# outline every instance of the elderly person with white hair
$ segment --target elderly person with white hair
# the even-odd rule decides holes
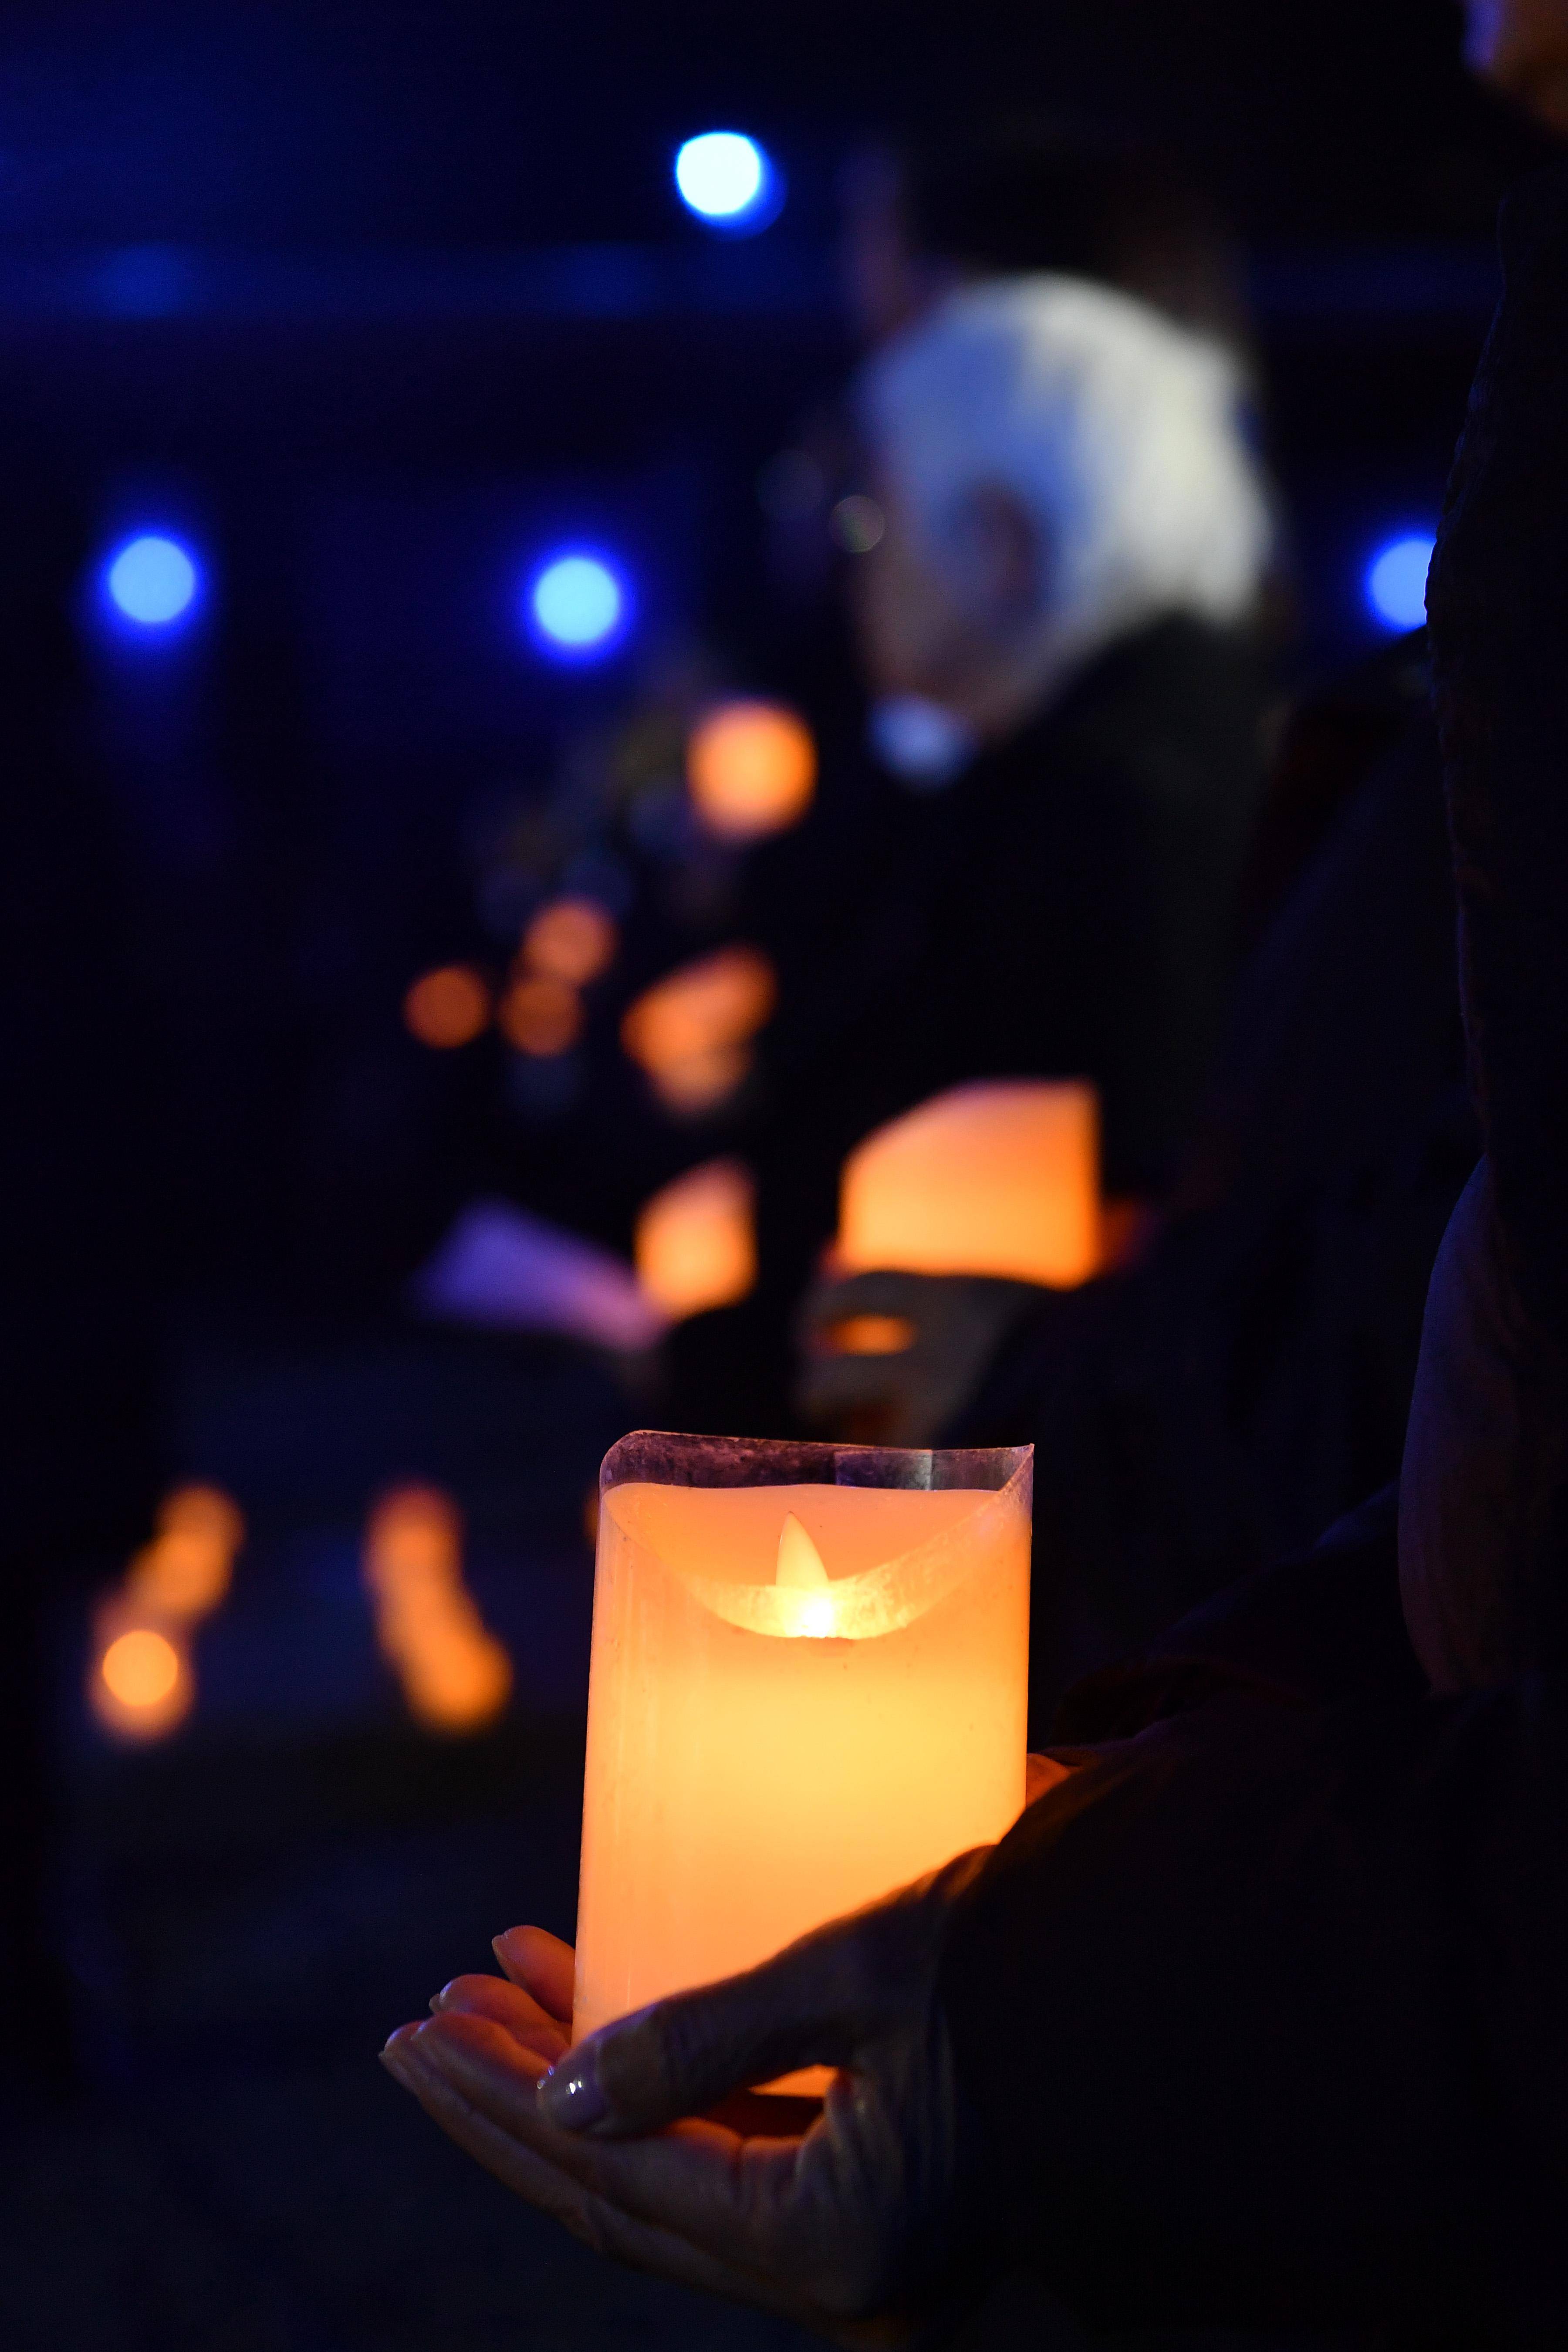
[[[834,1224],[842,1156],[878,1124],[952,1085],[982,1077],[1087,1077],[1100,1088],[1107,1189],[1134,1197],[1159,1192],[1209,1066],[1231,974],[1235,889],[1259,794],[1265,666],[1255,625],[1275,537],[1268,489],[1247,437],[1247,382],[1233,353],[1130,296],[1061,274],[976,281],[958,289],[872,354],[855,390],[867,463],[848,585],[879,768],[837,836],[831,788],[820,821],[779,845],[765,878],[788,917],[779,941],[782,1010],[768,1041],[772,1109],[757,1155],[763,1286],[746,1318],[751,1365],[783,1325]],[[766,1411],[726,1379],[680,1400],[693,1419]]]

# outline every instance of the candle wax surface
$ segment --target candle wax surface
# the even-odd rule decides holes
[[[823,1485],[693,1488],[634,1482],[603,1495],[595,1593],[574,2024],[578,2036],[649,2000],[756,1964],[809,1929],[907,1884],[958,1853],[1002,1837],[1022,1809],[1025,1770],[1029,1527],[1026,1502],[1016,1490],[902,1488]],[[786,1591],[776,1582],[784,1523],[792,1513],[814,1543],[828,1578],[826,1592]]]

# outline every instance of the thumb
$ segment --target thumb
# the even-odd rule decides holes
[[[605,2137],[652,2132],[679,2118],[704,2113],[736,2090],[749,2089],[806,2063],[845,2063],[856,2037],[834,1995],[832,1961],[797,1946],[755,1970],[659,2001],[602,2029],[565,2053],[539,2085],[539,2107],[552,2124]]]
[[[752,1970],[660,2001],[602,2029],[563,2054],[539,2085],[539,2107],[549,2121],[569,2130],[612,2137],[653,2132],[683,2116],[702,2114],[731,2095],[810,2064],[848,2066],[865,2043],[888,2031],[925,2000],[934,1978],[942,1927],[952,1898],[985,1857],[980,1849],[894,1898],[814,1932]]]

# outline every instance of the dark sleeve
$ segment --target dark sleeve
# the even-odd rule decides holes
[[[1049,1744],[1061,1747],[1129,1737],[1162,1719],[1238,1688],[1286,1703],[1321,1705],[1357,1696],[1413,1698],[1426,1687],[1409,1640],[1400,1602],[1397,1547],[1397,1490],[1392,1485],[1340,1521],[1307,1553],[1264,1568],[1233,1584],[1180,1621],[1142,1654],[1106,1668],[1068,1691],[1057,1712]]]
[[[1568,171],[1554,169],[1509,198],[1501,221],[1505,291],[1476,379],[1434,561],[1428,593],[1435,698],[1442,744],[1460,915],[1460,965],[1472,1087],[1480,1114],[1508,1271],[1517,1291],[1559,1348],[1568,1341],[1568,926],[1563,911],[1568,866],[1568,699],[1563,691],[1563,645],[1568,603]]]
[[[1365,2328],[1401,2345],[1515,2346],[1565,2340],[1568,2307],[1568,1686],[1545,1681],[1480,1697],[1296,1709],[1239,1698],[1162,1725],[1103,1754],[1027,1812],[973,1887],[953,1930],[942,1983],[963,2102],[973,2119],[986,2195],[1011,2252],[1092,2326]]]
[[[1447,499],[1429,587],[1430,640],[1459,909],[1460,971],[1470,1077],[1486,1158],[1450,1226],[1434,1274],[1405,1464],[1405,1604],[1424,1662],[1440,1685],[1492,1681],[1568,1658],[1568,713],[1563,662],[1568,587],[1568,173],[1557,168],[1510,197],[1501,221],[1505,290],[1478,374]]]

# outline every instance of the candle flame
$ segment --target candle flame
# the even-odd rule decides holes
[[[801,1591],[820,1591],[828,1587],[830,1581],[818,1548],[796,1515],[787,1512],[779,1539],[775,1580],[778,1587]]]
[[[830,1637],[837,1630],[837,1610],[827,1572],[819,1550],[809,1532],[793,1512],[785,1516],[778,1544],[775,1584],[779,1589],[800,1596],[795,1610],[796,1632],[816,1638]]]

